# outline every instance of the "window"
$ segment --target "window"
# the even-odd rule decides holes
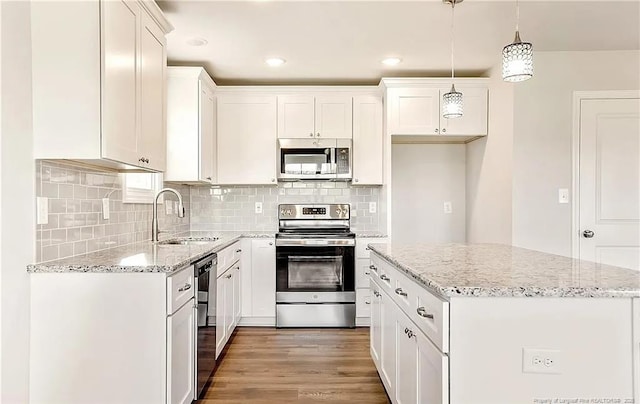
[[[123,203],[142,203],[151,204],[156,194],[163,187],[163,179],[161,173],[123,173]],[[162,202],[161,198],[158,202]]]

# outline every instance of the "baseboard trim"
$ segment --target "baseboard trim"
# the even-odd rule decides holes
[[[240,321],[238,322],[238,326],[264,327],[275,327],[276,321],[275,317],[241,317]]]
[[[368,317],[356,317],[356,327],[370,327],[370,318]]]

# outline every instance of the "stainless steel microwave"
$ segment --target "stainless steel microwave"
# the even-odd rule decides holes
[[[310,179],[321,180],[332,180],[349,181],[352,177],[352,141],[348,139],[278,139],[278,180],[283,181],[289,181]]]

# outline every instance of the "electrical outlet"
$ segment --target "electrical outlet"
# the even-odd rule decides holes
[[[523,348],[523,373],[533,373],[556,374],[561,374],[561,357],[561,351],[557,350],[543,349],[533,349]]]
[[[48,224],[48,197],[37,197],[36,201],[37,213],[37,224],[40,225]]]
[[[369,202],[369,213],[376,213],[377,209],[377,203],[375,202]]]
[[[258,214],[262,214],[263,212],[262,202],[255,202],[255,213]]]
[[[568,204],[569,202],[569,190],[567,189],[562,188],[558,190],[558,202],[561,204]]]
[[[452,203],[449,201],[445,201],[443,207],[444,213],[447,214],[451,214],[452,212]]]
[[[109,198],[102,198],[102,215],[104,220],[108,220],[110,217],[110,207]]]

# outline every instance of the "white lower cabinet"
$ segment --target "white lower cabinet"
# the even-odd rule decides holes
[[[381,346],[380,365],[379,372],[387,391],[391,397],[395,397],[395,393],[396,387],[395,383],[396,369],[396,329],[395,319],[397,310],[394,305],[390,297],[382,290],[379,297],[381,310]]]
[[[241,287],[242,302],[241,325],[246,326],[275,326],[276,263],[275,239],[270,237],[243,240],[244,245],[251,250],[243,252],[243,258],[251,262],[242,274]]]
[[[371,313],[370,336],[370,349],[372,358],[377,367],[380,368],[380,359],[382,347],[381,308],[380,289],[374,282],[371,282]]]
[[[218,252],[218,274],[216,285],[216,359],[220,354],[229,340],[239,320],[239,316],[241,305],[241,291],[240,287],[241,279],[241,268],[242,266],[240,258],[242,252],[240,240]]]
[[[195,341],[194,313],[195,309],[193,303],[193,299],[183,305],[178,311],[168,317],[167,322],[168,337],[167,342],[168,351],[167,356],[167,365],[168,373],[167,392],[168,402],[172,404],[190,404],[195,397],[194,373],[195,369],[194,357]]]

